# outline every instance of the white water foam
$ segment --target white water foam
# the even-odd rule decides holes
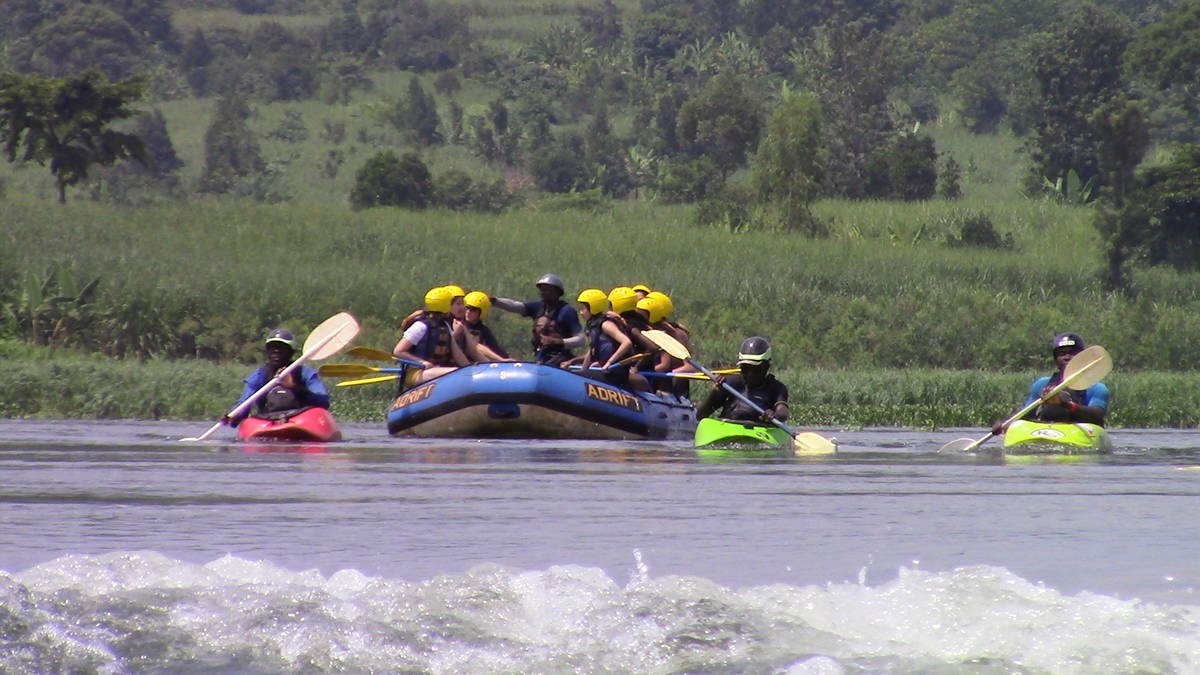
[[[132,672],[424,671],[429,672],[782,672],[821,675],[846,672],[947,673],[1045,672],[1050,673],[1200,673],[1200,606],[1145,603],[1089,593],[1066,595],[996,567],[974,566],[941,573],[902,568],[895,580],[876,586],[854,583],[807,586],[776,585],[734,589],[697,577],[653,577],[639,557],[639,571],[624,587],[597,568],[564,565],[536,571],[518,571],[490,565],[413,584],[344,570],[327,577],[313,570],[290,571],[270,563],[228,556],[197,566],[151,552],[128,552],[98,556],[70,555],[19,573],[0,575],[0,671],[18,673],[71,671]]]

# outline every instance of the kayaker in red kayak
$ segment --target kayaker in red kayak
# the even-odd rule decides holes
[[[260,397],[252,408],[259,414],[310,407],[330,408],[330,396],[316,369],[302,364],[299,369],[291,373]],[[244,391],[238,403],[240,405],[294,361],[299,344],[293,333],[285,328],[276,328],[267,335],[264,346],[265,363],[246,377]],[[236,418],[224,417],[222,421],[231,426],[237,426],[247,414]]]
[[[1103,426],[1109,401],[1109,390],[1102,381],[1082,390],[1065,389],[1030,412],[1025,419],[1047,422],[1089,423]],[[1062,381],[1065,369],[1075,355],[1084,350],[1086,345],[1081,337],[1074,333],[1063,333],[1056,336],[1051,342],[1053,358],[1057,369],[1054,374],[1037,378],[1032,384],[1025,405],[1029,405],[1038,400]],[[1005,431],[1004,419],[993,423],[993,434],[997,435]]]
[[[754,421],[786,420],[789,415],[787,386],[768,372],[771,364],[771,346],[765,338],[754,336],[744,340],[739,351],[737,363],[741,374],[732,374],[727,377],[717,374],[712,391],[697,410],[697,419],[708,417],[720,408],[720,417],[724,419]],[[721,385],[722,381],[740,392],[764,410],[761,414],[728,392]]]

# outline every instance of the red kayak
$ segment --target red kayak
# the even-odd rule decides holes
[[[285,411],[264,416],[250,416],[243,420],[237,428],[237,436],[239,440],[249,440],[318,441],[328,442],[341,440],[341,431],[333,415],[326,408],[310,407],[292,411]]]

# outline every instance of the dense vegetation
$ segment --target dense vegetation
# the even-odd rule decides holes
[[[256,356],[264,329],[284,323],[300,331],[345,308],[364,321],[363,343],[390,348],[397,324],[430,286],[450,282],[515,297],[533,296],[532,279],[549,270],[565,275],[571,291],[643,281],[670,293],[708,361],[726,357],[746,332],[772,337],[793,387],[813,390],[809,415],[827,423],[977,424],[1005,411],[994,404],[1020,397],[964,385],[948,393],[922,384],[918,391],[953,405],[917,410],[900,368],[1030,371],[1047,367],[1046,340],[1069,328],[1111,349],[1120,371],[1194,369],[1193,336],[1200,332],[1200,160],[1195,83],[1200,2],[897,1],[816,2],[707,0],[435,2],[431,0],[237,0],[226,2],[9,0],[0,9],[0,135],[11,163],[0,166],[0,338],[121,359],[237,361],[223,387]],[[148,395],[118,414],[210,417],[220,410]],[[1141,408],[1120,424],[1193,424],[1197,405],[1165,405],[1160,415]],[[840,367],[863,377],[855,397],[869,417],[841,418]],[[525,344],[526,322],[495,312],[491,320],[516,352]],[[152,367],[204,382],[203,364],[166,363]],[[46,409],[11,389],[9,415]],[[862,397],[885,381],[905,402]],[[104,114],[51,117],[65,102]],[[1,357],[29,361],[28,352],[10,348]],[[944,381],[945,370],[911,376]]]

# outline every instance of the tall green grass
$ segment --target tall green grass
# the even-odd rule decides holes
[[[337,311],[350,310],[367,325],[361,340],[390,348],[398,320],[420,304],[427,288],[451,282],[508,297],[534,298],[533,280],[550,270],[565,276],[571,300],[581,289],[643,282],[671,294],[681,319],[693,329],[704,358],[728,356],[746,334],[762,334],[775,341],[781,362],[819,368],[917,367],[1027,369],[1045,366],[1048,339],[1056,332],[1074,330],[1111,350],[1119,367],[1141,369],[1193,369],[1192,336],[1200,332],[1196,276],[1158,270],[1139,276],[1142,294],[1135,299],[1106,295],[1095,280],[1101,257],[1084,208],[1021,202],[992,207],[997,221],[1014,223],[1015,251],[948,248],[934,212],[952,207],[939,204],[825,204],[840,215],[834,236],[821,240],[764,232],[735,233],[690,225],[690,209],[637,202],[619,202],[596,212],[543,210],[537,205],[498,216],[390,209],[353,212],[343,205],[297,202],[273,205],[211,200],[136,209],[78,201],[61,207],[23,196],[0,202],[0,259],[7,289],[24,273],[65,265],[80,279],[101,277],[101,304],[144,300],[172,321],[198,320],[201,338],[207,326],[238,324],[245,330],[223,339],[256,340],[264,329],[284,322],[301,331]],[[514,352],[523,353],[529,321],[494,310],[491,321]],[[921,237],[892,238],[862,231],[885,218],[898,229],[923,227]]]
[[[9,357],[28,348],[15,349],[0,342],[0,362],[6,373],[0,380],[0,417],[105,419],[109,418],[215,420],[232,408],[242,389],[241,381],[252,366],[194,361],[112,361],[58,353],[53,358],[33,357],[10,361]],[[1019,408],[1036,372],[1004,373],[926,369],[811,369],[792,367],[780,370],[779,375],[790,387],[793,425],[844,428],[891,426],[926,429],[961,426],[984,427]],[[1117,372],[1107,380],[1114,396],[1108,424],[1119,427],[1193,427],[1200,423],[1200,390],[1192,386],[1193,374],[1151,372],[1129,373]],[[395,384],[387,383],[335,388],[336,380],[326,379],[334,399],[333,411],[342,421],[377,422],[383,435],[386,408],[395,392]],[[698,400],[707,394],[708,384],[693,383],[692,396]]]

